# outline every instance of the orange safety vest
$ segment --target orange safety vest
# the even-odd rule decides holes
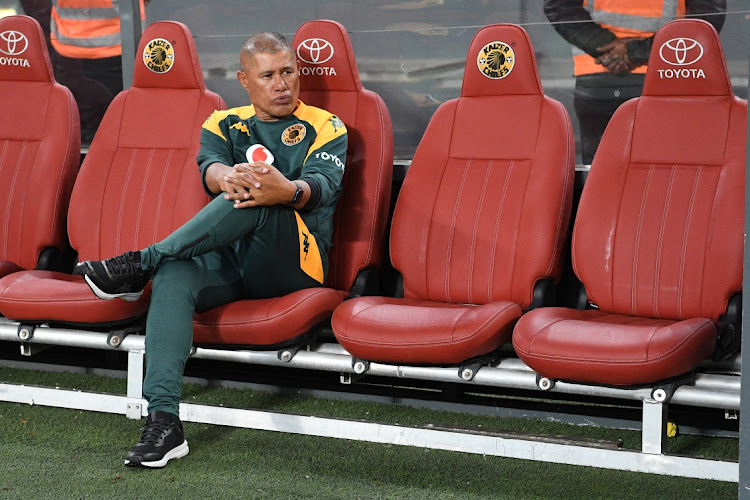
[[[584,7],[590,14],[594,22],[611,31],[619,38],[634,37],[644,38],[652,36],[660,26],[674,19],[684,17],[686,12],[685,0],[584,0]],[[580,75],[607,72],[604,66],[594,63],[594,57],[573,46],[574,66],[574,75]],[[634,68],[633,73],[646,73],[646,65]]]
[[[53,0],[50,27],[51,31],[50,40],[55,50],[62,55],[67,57],[83,59],[103,58],[121,55],[121,46],[119,8],[113,0]],[[140,0],[141,22],[145,21],[145,10],[144,1]]]

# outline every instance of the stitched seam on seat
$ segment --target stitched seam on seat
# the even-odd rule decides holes
[[[63,205],[67,206],[67,200],[61,200],[65,174],[68,167],[67,160],[67,149],[64,158],[65,165],[58,169],[57,187],[55,194],[55,201],[52,214],[52,224],[50,224],[48,236],[48,241],[52,242],[57,226],[58,214]]]
[[[159,222],[163,197],[159,195],[157,203],[154,220],[153,233],[151,241],[153,242],[158,240],[158,232]],[[160,190],[163,189],[167,181],[168,174],[171,167],[171,163],[174,150],[175,149],[171,148],[168,155],[164,165],[163,173],[160,186]]]
[[[260,320],[248,320],[232,322],[228,321],[214,322],[210,322],[194,320],[195,324],[208,326],[225,325],[233,325],[254,324],[276,319],[287,314],[292,310],[308,302],[322,293],[327,293],[328,289],[321,289],[321,291],[317,291],[310,295],[291,305],[285,309],[272,316],[269,316]]]
[[[141,191],[139,200],[145,200],[146,188],[149,182],[149,175],[153,162],[153,158],[155,151],[154,147],[151,149],[146,162],[146,170],[145,170],[141,187]],[[142,218],[142,212],[144,203],[138,203],[136,222],[134,236],[135,248],[139,247],[138,238],[140,231],[140,226]],[[159,200],[161,200],[161,196],[159,196]]]
[[[680,262],[678,284],[678,316],[683,318],[682,303],[682,296],[686,256],[690,225],[692,218],[699,180],[703,166],[699,164],[694,180],[693,187],[689,204],[687,217],[684,230]]]
[[[47,298],[41,298],[40,300],[26,299],[18,299],[6,297],[3,297],[3,301],[5,302],[21,304],[49,304],[50,300]],[[74,298],[70,299],[64,298],[55,298],[54,301],[56,303],[69,302],[88,302],[94,304],[101,304],[101,300],[95,297],[93,298]]]
[[[527,353],[531,354],[531,348],[538,334],[540,334],[548,329],[552,326],[565,320],[563,319],[558,319],[546,325],[540,330],[530,339],[529,344],[529,351],[520,348],[516,348],[516,343],[513,341],[512,343],[515,349],[525,354]]]
[[[121,194],[120,204],[117,219],[115,245],[116,252],[118,252],[121,247],[121,233],[125,201],[125,191],[130,183],[130,179],[136,155],[136,150],[132,150],[130,161],[124,183],[123,184],[123,191]]]
[[[4,140],[2,149],[0,152],[0,167],[2,167],[5,157],[9,141],[10,140]],[[7,255],[7,239],[8,235],[6,230],[2,249],[0,249],[0,256]],[[7,219],[9,216],[9,209],[7,209],[5,213],[6,221],[5,226],[7,229],[8,225]],[[2,168],[0,168],[0,173],[2,172]]]
[[[524,352],[530,356],[540,359],[559,360],[564,361],[581,363],[590,362],[612,363],[621,364],[644,364],[655,363],[671,356],[685,344],[694,338],[698,330],[708,323],[714,323],[707,318],[704,323],[695,328],[692,333],[687,336],[680,342],[674,346],[668,351],[659,356],[642,361],[617,360],[597,358],[574,358],[566,356],[555,356],[537,353],[532,354]]]
[[[611,269],[609,276],[609,286],[610,290],[609,297],[610,306],[613,310],[615,306],[614,291],[614,283],[615,267],[617,263],[615,256],[617,245],[619,222],[619,217],[622,212],[624,196],[624,189],[627,184],[631,172],[632,148],[628,148],[628,155],[626,159],[628,165],[625,170],[625,177],[624,181],[619,187],[619,197],[617,205],[617,209],[614,217],[612,230],[613,234],[611,247],[612,247],[609,259],[611,265],[610,267],[606,261],[603,263],[605,268]],[[636,106],[635,113],[631,119],[627,137],[625,141],[632,146],[633,124],[638,107]],[[589,286],[585,282],[583,286]],[[598,304],[601,309],[602,304]]]
[[[652,304],[654,317],[659,317],[658,304],[660,284],[660,267],[661,262],[664,237],[664,232],[666,224],[667,214],[669,209],[674,182],[675,170],[674,163],[671,168],[669,181],[666,195],[664,201],[656,251],[654,275],[654,282]]]
[[[9,227],[10,221],[11,208],[13,199],[13,194],[15,191],[15,187],[20,167],[19,166],[23,157],[24,152],[26,148],[27,141],[22,141],[21,150],[18,155],[10,187],[7,204],[5,226],[6,228],[3,247],[4,247],[6,255],[8,251],[8,243],[9,231],[6,229]]]
[[[22,246],[29,228],[29,224],[24,216],[26,212],[26,203],[29,196],[20,196],[20,206],[15,205],[13,210],[21,214],[20,223],[20,233],[18,237],[17,245],[14,249],[19,257],[19,263],[23,255]],[[42,249],[51,243],[48,241],[35,241],[42,246],[34,249],[38,252],[33,259],[34,265],[31,267],[35,267]],[[22,187],[21,191],[25,193],[29,193],[29,184],[34,177],[34,173],[30,171],[24,180],[26,185]],[[25,141],[22,153],[18,158],[20,166],[23,161],[23,156],[27,148],[31,141]],[[35,168],[39,163],[37,160],[41,144],[35,140],[37,146],[35,158],[33,159]],[[51,219],[49,224],[50,228],[54,228],[55,224],[55,219]],[[36,233],[39,228],[37,224],[32,224],[33,232]],[[9,199],[13,197],[13,193],[16,189],[12,189]],[[36,235],[32,234],[32,241],[36,240]],[[57,170],[60,174],[63,169],[59,168]],[[7,225],[6,227],[6,235],[9,233]],[[54,207],[58,203],[52,203]]]
[[[476,243],[479,231],[478,230],[480,219],[489,178],[494,160],[489,160],[487,166],[480,196],[478,210],[475,219],[472,235],[473,235],[470,255],[469,258],[469,266],[467,286],[467,295],[469,303],[473,303],[472,291],[473,275],[474,264],[476,253]]]
[[[53,222],[50,226],[50,231],[47,240],[52,241],[54,237],[59,213],[63,206],[68,207],[68,200],[64,200],[65,204],[60,202],[64,185],[64,181],[66,170],[69,167],[68,162],[69,156],[71,153],[71,142],[69,139],[66,143],[65,151],[63,156],[64,168],[60,168],[58,171],[59,174],[57,188],[55,196],[56,203],[54,205],[52,217]],[[69,104],[68,109],[68,124],[73,123],[72,105],[70,105],[70,101],[73,100],[72,96],[68,94],[68,100]],[[70,138],[70,134],[68,134],[68,139]]]
[[[425,263],[423,268],[424,272],[425,295],[428,300],[431,299],[430,294],[430,285],[428,281],[430,273],[429,272],[429,265],[430,261],[429,256],[431,245],[429,244],[432,232],[432,227],[435,220],[435,210],[437,206],[438,196],[435,196],[433,200],[433,205],[427,227],[427,233],[425,241]],[[440,182],[438,184],[438,193],[439,191],[444,179],[448,160],[446,160],[442,169]],[[404,293],[406,297],[406,281],[404,278]]]
[[[445,292],[446,302],[451,302],[450,294],[451,262],[453,243],[458,213],[461,203],[465,183],[472,160],[468,159],[465,164],[464,169],[455,202],[450,227],[449,240],[448,238],[445,272]]]
[[[483,323],[474,329],[474,331],[469,335],[461,338],[462,341],[470,340],[477,336],[479,332],[483,329],[495,319],[507,311],[514,306],[517,306],[517,304],[512,302],[507,305],[507,306],[491,316]],[[459,319],[460,319],[470,311],[466,310],[462,314]]]
[[[521,204],[521,208],[518,213],[517,220],[515,226],[515,232],[513,240],[514,243],[511,247],[511,257],[512,263],[510,267],[510,292],[511,298],[515,298],[513,293],[515,290],[514,284],[517,271],[516,265],[516,259],[519,249],[519,242],[522,226],[521,222],[527,206],[525,204],[529,190],[528,187],[531,180],[533,165],[532,161],[529,166],[525,181],[525,185],[521,188],[522,197]],[[525,289],[530,292],[529,296],[525,297],[530,299],[533,294],[533,288],[535,280],[533,280],[531,284],[531,289]]]
[[[558,257],[557,257],[561,249],[563,233],[562,228],[564,224],[563,215],[566,200],[568,195],[569,183],[572,168],[566,162],[565,175],[562,195],[560,201],[560,208],[558,214],[558,219],[551,258],[545,276],[551,276],[553,269]],[[566,149],[565,158],[569,158],[570,144],[570,128],[566,127]],[[566,124],[570,123],[569,115],[565,111],[566,120]],[[562,105],[558,106],[563,109],[565,108]]]
[[[636,316],[637,296],[637,283],[638,267],[641,237],[645,208],[651,184],[654,163],[650,163],[645,189],[642,194],[642,199],[636,231],[633,255],[633,260],[631,282],[631,313]]]
[[[493,245],[490,257],[490,262],[488,286],[488,302],[492,302],[494,298],[492,286],[494,278],[494,267],[497,248],[499,229],[503,213],[505,199],[508,187],[510,175],[515,164],[515,160],[511,160],[508,165],[504,182],[499,206],[498,207],[494,232],[493,237]]]
[[[378,342],[353,338],[342,335],[337,335],[340,337],[349,340],[354,341],[360,345],[379,346],[403,346],[401,347],[414,346],[419,347],[427,345],[431,346],[444,345],[450,345],[459,342],[465,342],[474,339],[482,329],[496,318],[517,304],[511,302],[508,306],[499,311],[486,320],[483,324],[474,329],[470,335],[463,337],[459,340],[453,340],[453,335],[450,341],[438,340],[440,341],[421,341],[417,342],[401,343],[381,341]]]
[[[346,324],[345,331],[349,331],[350,326],[353,320],[362,313],[371,309],[378,306],[378,304],[372,304],[359,310],[357,313],[349,315],[348,320]],[[355,340],[354,338],[338,332],[334,329],[332,323],[332,328],[336,336],[344,339],[351,340]]]
[[[179,203],[172,203],[172,211],[169,226],[166,230],[170,233],[177,229],[175,223],[175,219],[179,205]],[[182,166],[178,164],[179,170],[179,177],[178,181],[177,186],[182,186],[185,173],[188,169],[184,165],[184,161]],[[186,157],[190,152],[190,147],[186,148],[172,148],[172,150],[185,151]],[[205,201],[202,205],[206,205]],[[158,237],[154,239],[158,241]],[[191,217],[194,214],[190,214]]]
[[[375,240],[376,236],[375,232],[378,216],[380,211],[382,184],[382,173],[384,169],[384,147],[379,148],[378,171],[375,194],[375,203],[372,214],[370,229],[370,236],[367,255],[365,265],[371,262],[372,257],[376,243]],[[380,138],[385,136],[382,110],[379,101],[377,101],[378,122],[380,127]],[[384,143],[380,140],[380,146]]]
[[[719,185],[723,179],[721,173],[725,172],[726,167],[723,165],[717,181],[714,187],[714,195],[708,227],[708,233],[705,239],[703,256],[702,257],[702,263],[703,271],[701,274],[701,282],[698,288],[699,292],[699,299],[698,306],[702,315],[703,311],[703,299],[705,276],[707,271],[706,260],[706,255],[708,255],[708,250],[709,242],[714,241],[713,234],[714,229],[716,226],[715,222],[717,201],[716,199],[719,189]]]

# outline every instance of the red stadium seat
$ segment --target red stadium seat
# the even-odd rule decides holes
[[[747,102],[734,96],[718,34],[710,24],[700,20],[681,20],[668,23],[656,33],[642,96],[619,107],[604,134],[582,194],[574,230],[572,250],[575,271],[585,286],[589,300],[597,309],[582,310],[551,308],[532,311],[519,320],[513,335],[513,345],[520,358],[540,375],[550,378],[613,385],[647,384],[688,373],[714,350],[719,319],[726,311],[731,297],[740,291],[742,279]]]
[[[0,162],[0,273],[0,277],[25,269],[54,267],[67,245],[65,218],[71,192],[80,161],[80,129],[78,109],[70,91],[55,81],[43,32],[36,20],[26,16],[10,16],[0,19]]]
[[[393,137],[389,113],[380,97],[362,86],[349,37],[344,27],[335,21],[318,20],[305,23],[298,30],[293,41],[300,67],[301,88],[300,99],[304,102],[333,112],[346,124],[349,139],[342,195],[335,214],[333,244],[329,257],[329,273],[324,287],[304,289],[282,297],[259,300],[241,300],[196,315],[194,322],[194,343],[264,347],[273,347],[296,341],[317,324],[328,320],[336,307],[349,295],[361,294],[364,278],[382,263],[385,228],[389,206],[393,161]]]
[[[72,247],[78,251],[79,260],[101,260],[130,250],[142,248],[165,237],[195,214],[209,200],[202,187],[196,162],[201,125],[213,110],[225,108],[222,98],[206,89],[192,36],[187,27],[181,23],[165,21],[152,24],[143,33],[138,49],[132,88],[120,93],[109,106],[82,166],[75,184],[68,213],[68,231]],[[22,271],[0,281],[0,312],[10,319],[33,322],[48,320],[75,323],[115,323],[144,314],[150,301],[148,292],[137,302],[103,301],[96,298],[81,277],[52,272]]]
[[[372,361],[408,363],[453,364],[491,352],[510,339],[512,328],[524,308],[531,306],[535,294],[561,275],[560,255],[569,220],[574,173],[574,146],[570,118],[561,104],[543,95],[531,42],[523,27],[499,24],[480,29],[469,47],[460,98],[442,104],[431,120],[408,171],[396,205],[390,238],[392,262],[403,276],[404,298],[364,297],[346,301],[333,315],[332,326],[337,339],[354,357]]]

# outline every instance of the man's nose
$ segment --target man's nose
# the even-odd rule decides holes
[[[287,88],[287,84],[283,77],[279,74],[274,75],[274,88],[280,90],[286,90]]]

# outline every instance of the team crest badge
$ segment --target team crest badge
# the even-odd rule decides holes
[[[288,127],[283,131],[281,139],[284,144],[288,146],[291,146],[296,144],[303,140],[306,135],[306,129],[304,125],[300,123],[292,125]]]
[[[157,38],[148,42],[143,52],[143,61],[150,71],[161,74],[168,72],[172,67],[174,63],[174,50],[172,44],[164,38]]]
[[[477,59],[477,65],[482,74],[488,78],[493,79],[501,79],[506,77],[513,69],[515,62],[514,50],[506,43],[499,41],[495,41],[487,44],[480,50]]]

